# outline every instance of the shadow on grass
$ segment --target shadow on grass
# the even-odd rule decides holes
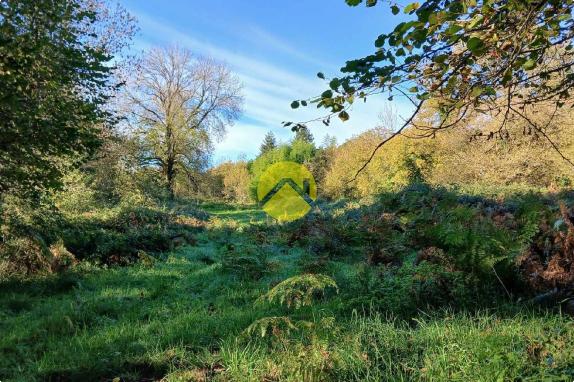
[[[217,362],[222,344],[229,344],[257,319],[273,316],[283,316],[310,321],[322,315],[333,317],[336,327],[331,333],[348,330],[347,336],[329,345],[343,349],[356,332],[374,325],[371,318],[357,319],[357,311],[369,315],[369,303],[379,301],[372,311],[392,315],[392,310],[382,304],[389,296],[403,302],[414,289],[431,285],[426,275],[402,279],[392,272],[393,262],[367,264],[369,250],[384,249],[393,256],[402,256],[401,261],[421,249],[413,245],[429,246],[428,242],[408,241],[426,231],[418,216],[429,211],[432,224],[437,207],[443,199],[455,206],[494,208],[500,203],[496,199],[472,195],[460,195],[413,186],[400,192],[381,195],[372,206],[343,202],[323,205],[300,221],[287,224],[266,224],[265,214],[254,206],[244,207],[215,203],[201,205],[208,213],[224,221],[221,225],[209,227],[200,235],[199,246],[181,248],[177,253],[167,253],[152,267],[136,266],[69,272],[61,275],[0,283],[0,330],[7,335],[0,339],[0,379],[20,378],[26,380],[71,381],[110,380],[119,377],[127,381],[160,380],[171,370],[203,368],[207,362]],[[318,299],[315,306],[294,313],[283,308],[254,305],[256,299],[279,281],[310,270],[331,275],[340,286],[340,293],[324,300]],[[248,280],[239,272],[226,271],[219,250],[231,246],[241,256],[246,256],[240,245],[252,246],[269,256],[269,268],[260,279]],[[443,338],[438,326],[443,314],[446,323],[454,314],[471,317],[482,307],[437,313],[424,306],[427,301],[421,299],[417,315],[398,320],[396,326],[406,337],[413,338],[419,328],[432,328],[419,323],[427,319],[437,324],[437,339]],[[532,309],[524,310],[519,304],[508,304],[489,309],[494,323],[499,319],[511,320],[518,314],[545,319],[548,312]],[[389,318],[388,336],[376,339],[383,342],[395,334],[394,321]],[[419,359],[427,348],[426,338],[420,338],[421,356],[413,353],[413,359]],[[392,239],[403,240],[400,246],[378,246]],[[407,355],[410,345],[391,344]],[[383,218],[390,212],[399,215],[389,220],[388,228]],[[395,276],[398,282],[384,284]],[[378,327],[385,328],[387,323],[381,320]],[[264,351],[273,352],[262,341]],[[358,326],[357,320],[363,320],[363,329]],[[234,225],[247,225],[238,231]],[[518,208],[522,199],[516,196]],[[422,366],[413,361],[414,368]]]

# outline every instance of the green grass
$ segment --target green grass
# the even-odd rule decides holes
[[[209,203],[205,203],[200,205],[202,209],[217,217],[222,219],[235,221],[236,223],[243,224],[251,223],[258,224],[268,220],[266,214],[255,205],[244,206],[240,205],[231,205],[220,203],[211,202]]]
[[[75,271],[56,276],[6,282],[0,285],[0,381],[107,381],[117,377],[127,381],[161,380],[174,381],[456,381],[572,381],[574,374],[574,322],[558,313],[536,312],[509,305],[486,311],[465,312],[445,310],[421,312],[414,317],[399,319],[380,313],[349,309],[346,299],[352,294],[357,271],[354,258],[330,260],[324,269],[339,283],[340,294],[331,293],[311,306],[296,310],[255,301],[280,281],[300,273],[307,251],[303,248],[282,246],[281,242],[257,246],[266,256],[267,268],[261,279],[249,279],[243,273],[224,268],[221,248],[230,243],[252,244],[242,231],[250,222],[265,225],[265,217],[257,209],[211,205],[206,207],[215,223],[198,237],[198,246],[184,247],[166,255],[152,266],[137,265],[128,267],[97,268],[83,263]],[[264,337],[246,334],[245,330],[256,321],[268,317],[289,317],[295,328],[289,331],[279,325]]]

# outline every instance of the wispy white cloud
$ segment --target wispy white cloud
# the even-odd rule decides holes
[[[308,120],[320,116],[323,111],[312,107],[293,110],[289,106],[293,99],[302,99],[318,94],[324,90],[325,84],[315,76],[314,72],[301,74],[293,67],[288,67],[283,63],[277,64],[277,58],[270,54],[263,59],[237,52],[234,48],[223,47],[205,39],[185,33],[148,15],[135,13],[147,39],[138,46],[173,44],[182,45],[201,55],[208,55],[216,59],[226,62],[239,77],[244,84],[245,110],[243,118],[230,128],[224,139],[216,144],[214,156],[216,162],[226,159],[235,159],[242,154],[251,157],[256,155],[264,135],[271,130],[282,140],[287,140],[292,134],[288,129],[281,127],[281,121]],[[336,120],[327,128],[320,123],[312,127],[312,131],[319,142],[326,133],[335,136],[339,142],[377,125],[377,117],[382,105],[382,98],[372,98],[366,104],[358,103],[353,109],[350,121],[344,124]],[[299,60],[304,60],[313,65],[325,65],[312,56],[295,48],[288,43],[257,27],[251,27],[254,36],[284,55]],[[398,104],[399,111],[409,111],[409,106]]]
[[[248,26],[246,35],[251,42],[256,44],[269,50],[274,50],[298,60],[309,64],[319,70],[329,70],[333,71],[337,69],[336,66],[317,57],[312,53],[302,51],[283,39],[255,25]]]

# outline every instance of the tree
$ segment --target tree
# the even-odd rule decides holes
[[[249,190],[251,178],[245,161],[233,162],[227,161],[210,170],[210,174],[221,179],[220,189],[216,190],[215,194],[229,201],[232,201],[240,203],[245,203],[249,202]]]
[[[328,134],[326,134],[323,138],[323,140],[321,146],[322,149],[332,149],[337,147],[337,140],[335,136],[332,136]]]
[[[131,114],[130,122],[134,128],[133,132],[139,137],[142,147],[141,161],[146,166],[155,166],[161,169],[170,197],[174,198],[174,186],[176,175],[180,172],[193,179],[197,170],[205,167],[213,139],[223,135],[227,127],[239,117],[243,100],[241,93],[241,84],[225,65],[208,58],[195,57],[187,50],[179,48],[153,49],[146,54],[128,90],[128,96]]]
[[[273,133],[274,132],[269,131],[266,135],[262,144],[260,147],[260,155],[261,155],[277,147],[276,139]]]
[[[485,119],[481,113],[469,113],[463,121],[465,129],[443,131],[434,139],[417,140],[421,143],[419,153],[433,156],[434,169],[427,179],[436,184],[477,184],[501,187],[518,184],[539,187],[552,187],[571,180],[574,176],[568,163],[563,160],[546,139],[534,132],[528,134],[528,123],[518,118],[509,120],[506,127],[511,135],[510,139],[492,139],[486,142],[473,139],[478,133],[492,131],[501,123],[503,116]],[[571,131],[572,109],[564,108],[555,113],[554,108],[539,105],[534,107],[533,119],[536,123],[545,124],[551,120],[545,130],[548,136],[559,145],[559,151],[572,158],[574,146]],[[428,114],[434,114],[431,110]],[[427,111],[422,109],[423,114]],[[521,133],[526,130],[526,134]]]
[[[252,161],[249,167],[251,178],[250,192],[253,199],[256,200],[256,191],[257,185],[261,176],[269,166],[275,163],[283,161],[290,161],[303,164],[307,164],[312,161],[317,151],[314,144],[301,139],[296,139],[288,144],[282,144],[277,147],[262,154]]]
[[[332,167],[334,158],[337,151],[337,144],[336,137],[326,134],[323,139],[323,142],[320,147],[316,149],[313,159],[307,163],[308,168],[312,173],[318,188],[318,192],[323,195],[327,194],[324,191],[326,190],[325,183],[326,176],[328,172]]]
[[[509,120],[507,128],[513,138],[509,140],[492,140],[485,142],[469,140],[480,131],[490,131],[498,125],[503,116],[491,119],[477,112],[467,114],[462,121],[465,129],[453,129],[442,132],[434,139],[410,139],[417,131],[416,126],[409,126],[402,134],[386,144],[384,151],[379,151],[368,166],[351,182],[357,168],[367,159],[376,144],[391,135],[393,130],[385,126],[393,126],[394,113],[382,113],[380,126],[350,139],[335,149],[322,185],[320,189],[324,195],[334,198],[347,197],[362,197],[388,191],[393,191],[410,183],[423,182],[441,186],[452,185],[475,189],[479,187],[483,191],[495,189],[499,191],[509,186],[527,189],[547,187],[553,191],[572,184],[574,177],[568,165],[543,137],[532,134],[520,134],[524,129],[528,129],[528,124],[522,119]],[[569,156],[574,156],[574,139],[568,130],[574,113],[571,109],[562,109],[553,117],[546,133],[560,145],[560,151]],[[417,116],[417,123],[429,123],[428,119],[433,119],[436,112],[432,107],[434,103],[430,100]],[[554,112],[553,108],[537,106],[534,114],[536,123],[548,121]],[[320,163],[320,152],[311,163]]]
[[[296,130],[295,141],[302,141],[308,143],[314,143],[314,138],[312,134],[309,129],[305,126],[302,126]]]
[[[0,197],[9,192],[24,196],[38,196],[47,190],[61,186],[62,175],[68,168],[78,166],[92,155],[101,143],[104,130],[113,125],[116,120],[109,107],[109,102],[119,84],[113,78],[115,69],[113,61],[134,33],[133,19],[122,8],[108,9],[104,2],[93,0],[10,0],[0,2]],[[113,41],[107,38],[114,35]]]
[[[381,152],[373,158],[371,165],[359,174],[354,181],[350,182],[357,168],[366,160],[378,141],[383,140],[392,133],[376,127],[351,138],[335,149],[330,160],[330,164],[323,178],[321,191],[327,196],[334,199],[346,197],[360,198],[385,191],[389,191],[401,186],[408,184],[407,173],[402,167],[406,156],[410,151],[409,143],[404,137],[398,137],[387,145],[383,156]]]
[[[330,111],[324,122],[328,123],[331,115],[337,115],[344,121],[349,118],[348,107],[357,99],[364,99],[376,93],[387,93],[390,99],[395,96],[404,96],[413,103],[414,111],[394,134],[383,140],[376,146],[359,171],[363,170],[372,159],[378,149],[409,126],[416,126],[419,137],[433,137],[439,131],[461,126],[460,122],[467,113],[478,110],[492,118],[498,115],[504,116],[496,128],[475,138],[510,139],[507,123],[512,117],[521,119],[534,131],[548,141],[555,150],[560,151],[546,131],[546,125],[534,122],[532,105],[544,103],[556,109],[572,104],[570,95],[574,80],[574,59],[572,40],[574,36],[574,23],[572,16],[574,0],[466,0],[462,1],[440,0],[427,0],[406,5],[402,10],[411,19],[400,23],[389,33],[381,34],[375,42],[376,52],[363,58],[348,61],[342,69],[343,76],[329,80],[329,88],[318,97],[309,100],[292,102],[292,107],[314,103]],[[430,125],[415,124],[416,115],[430,98],[437,102],[437,116]],[[390,7],[393,14],[401,13],[401,7],[392,1]],[[345,0],[351,6],[359,5],[364,0]],[[366,0],[368,7],[383,3],[375,0]],[[319,78],[325,78],[324,74],[318,73]]]

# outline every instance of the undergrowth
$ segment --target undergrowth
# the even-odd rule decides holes
[[[561,234],[559,200],[569,203],[567,197],[517,194],[502,200],[416,184],[397,193],[382,195],[368,202],[322,203],[302,221],[279,225],[264,218],[257,209],[203,205],[209,214],[198,211],[197,207],[121,206],[95,212],[86,211],[44,216],[54,220],[49,230],[13,210],[11,219],[21,221],[18,229],[3,231],[3,240],[19,250],[16,232],[37,232],[43,251],[71,262],[57,270],[1,280],[0,313],[0,369],[0,380],[243,381],[571,381],[574,374],[574,323],[561,305],[543,309],[529,303],[535,294],[516,265],[517,258],[535,249],[542,238]],[[127,257],[125,262],[113,260],[115,255]]]

